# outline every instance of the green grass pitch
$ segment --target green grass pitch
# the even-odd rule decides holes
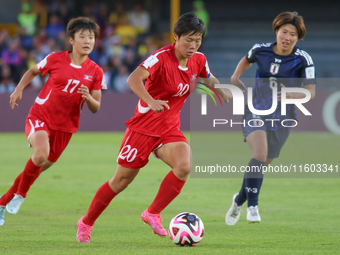
[[[170,170],[168,166],[150,156],[150,161],[126,190],[117,196],[97,221],[94,227],[90,244],[82,244],[75,241],[76,229],[74,228],[79,218],[85,214],[92,199],[99,186],[110,179],[113,175],[116,167],[116,160],[123,133],[80,133],[75,135],[64,153],[54,166],[40,176],[30,190],[27,197],[18,214],[13,216],[6,213],[6,221],[4,226],[0,226],[0,254],[340,254],[340,201],[340,178],[266,178],[261,190],[260,203],[260,212],[262,220],[261,224],[248,224],[246,220],[245,205],[239,221],[235,226],[227,226],[224,221],[225,215],[230,206],[232,195],[240,189],[241,179],[223,178],[189,178],[181,193],[162,213],[164,227],[167,228],[170,221],[176,214],[185,211],[195,212],[203,221],[205,226],[205,237],[196,247],[178,247],[172,243],[169,237],[161,238],[151,233],[151,228],[140,221],[140,214],[149,206],[156,194],[163,178]],[[293,132],[275,164],[284,164],[324,160],[318,163],[339,163],[339,137],[325,133],[309,133],[305,134]],[[7,191],[17,175],[21,172],[31,153],[24,134],[1,133],[0,138],[0,195]],[[238,160],[240,165],[248,163],[250,156],[247,144],[241,142],[243,136],[238,132],[228,134],[228,146],[226,146],[226,159]]]

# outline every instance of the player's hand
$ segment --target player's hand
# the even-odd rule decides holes
[[[164,107],[168,109],[169,110],[170,108],[168,104],[166,104],[170,101],[156,100],[154,100],[149,103],[148,102],[148,107],[156,113],[163,112],[164,112]]]
[[[291,93],[286,93],[286,97],[287,99],[292,98]],[[278,94],[278,101],[281,101],[281,91],[279,91]],[[282,84],[280,84],[281,89],[282,88],[284,88],[286,87]]]
[[[225,103],[229,103],[229,101],[233,96],[230,90],[228,89],[223,89],[224,93],[222,96],[222,100],[223,99]]]
[[[89,92],[89,88],[84,85],[81,85],[78,89],[78,91],[77,92],[81,94],[81,97],[88,101],[90,100],[92,96],[91,96]]]
[[[243,91],[247,90],[246,89],[246,88],[243,82],[238,78],[231,78],[231,84],[238,87],[239,88]]]
[[[15,106],[18,106],[17,102],[21,100],[22,98],[22,90],[15,89],[15,90],[10,96],[10,102],[9,102],[11,109],[14,109]]]

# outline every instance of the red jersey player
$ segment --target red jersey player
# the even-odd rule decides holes
[[[128,84],[134,93],[140,98],[133,117],[126,123],[128,127],[123,140],[117,160],[118,166],[113,178],[98,189],[86,215],[77,222],[77,242],[90,242],[91,231],[96,220],[109,204],[113,198],[130,184],[138,173],[140,169],[146,165],[151,152],[172,168],[162,182],[158,194],[150,206],[141,214],[141,219],[151,226],[154,233],[161,236],[167,236],[167,232],[162,226],[160,213],[180,192],[190,172],[190,157],[191,152],[187,140],[180,130],[180,111],[186,99],[194,87],[198,77],[206,78],[206,82],[210,85],[219,83],[217,79],[210,73],[207,61],[204,55],[197,51],[205,32],[204,23],[194,13],[186,13],[177,20],[174,29],[175,44],[161,48],[144,61],[128,78]],[[230,97],[229,93],[219,90],[226,103]]]
[[[70,37],[70,42],[72,45],[72,51],[66,52],[52,53],[43,60],[26,72],[10,98],[10,105],[13,110],[15,106],[18,106],[17,102],[22,98],[22,91],[32,80],[35,76],[41,73],[44,75],[49,74],[49,78],[36,99],[30,111],[26,121],[26,135],[29,143],[33,150],[33,154],[27,163],[23,171],[16,179],[13,185],[4,196],[0,197],[0,225],[4,224],[5,209],[12,214],[16,214],[23,202],[29,189],[41,172],[49,168],[52,164],[56,162],[67,145],[73,133],[77,131],[79,124],[80,112],[85,102],[93,114],[98,111],[100,107],[102,89],[106,89],[106,85],[103,76],[103,70],[96,64],[87,57],[93,49],[95,41],[99,33],[99,27],[96,23],[85,17],[81,17],[70,20],[67,26],[67,31]]]

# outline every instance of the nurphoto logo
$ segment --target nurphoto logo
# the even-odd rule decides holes
[[[302,105],[309,101],[311,97],[310,91],[304,88],[290,87],[283,87],[281,90],[281,116],[287,116],[286,107],[288,104],[292,104],[296,106],[304,115],[313,115]],[[247,101],[248,107],[253,116],[257,116],[257,118],[248,121],[248,125],[251,126],[253,125],[249,124],[255,121],[261,121],[260,126],[264,125],[264,121],[258,116],[264,116],[272,114],[277,108],[279,102],[278,98],[277,87],[272,87],[272,105],[270,109],[262,110],[255,109],[253,105],[253,88],[248,86],[247,91],[248,100]],[[216,84],[215,88],[229,89],[233,96],[233,115],[244,115],[245,111],[245,103],[244,94],[242,90],[236,86],[229,84]],[[217,105],[215,100],[212,94],[209,90],[210,89],[216,94],[222,105],[221,99],[215,90],[210,86],[201,82],[200,84],[205,85],[198,88],[208,93],[214,101],[216,106]],[[207,115],[207,95],[202,93],[201,98],[201,115]],[[281,121],[281,125],[285,127],[293,127],[297,125],[297,121],[294,119],[286,119]],[[286,98],[287,94],[292,92],[304,93],[305,98],[291,99]],[[229,120],[223,119],[214,119],[213,124],[214,127],[219,124],[227,124]],[[273,126],[275,121],[279,121],[279,119],[265,119],[265,121],[271,121]],[[293,123],[290,125],[284,125],[287,121]],[[238,123],[234,122],[236,124],[243,124],[245,127],[245,119],[242,123]],[[231,120],[229,121],[233,124],[233,121]]]

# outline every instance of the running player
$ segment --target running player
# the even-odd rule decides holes
[[[271,108],[272,102],[272,87],[278,88],[278,100],[281,100],[281,88],[285,87],[300,87],[302,83],[307,90],[311,93],[311,100],[315,95],[315,71],[312,59],[308,53],[300,49],[295,46],[298,40],[303,39],[306,31],[303,18],[295,12],[283,12],[276,17],[273,22],[273,29],[276,36],[276,42],[270,43],[255,44],[245,57],[242,58],[232,76],[232,82],[235,84],[243,83],[238,79],[255,61],[258,66],[256,77],[256,82],[253,93],[253,105],[255,109],[264,110]],[[285,119],[297,119],[295,105],[287,105],[286,115],[281,115],[281,104],[278,104],[277,109],[270,115],[260,117],[251,113],[247,107],[243,118],[246,122],[243,132],[245,139],[248,143],[251,153],[251,158],[248,167],[258,166],[260,170],[258,173],[245,173],[243,183],[240,191],[233,196],[231,208],[227,212],[225,220],[227,225],[235,225],[239,218],[242,205],[246,200],[248,201],[247,216],[248,222],[252,223],[261,221],[258,208],[258,198],[263,179],[262,166],[270,164],[273,160],[278,157],[281,149],[289,135],[291,128],[282,126],[281,121]],[[305,93],[287,93],[287,99],[305,98]],[[253,119],[259,119],[250,126],[246,123]],[[262,118],[263,126],[256,126],[255,123],[260,123]],[[271,122],[264,119],[275,119],[280,121]],[[290,123],[285,123],[285,126],[290,125]]]
[[[99,27],[96,23],[85,17],[79,17],[69,21],[67,29],[72,47],[72,51],[55,53],[50,54],[46,58],[30,69],[25,73],[15,90],[10,97],[10,105],[13,110],[15,106],[18,106],[17,102],[22,99],[22,93],[25,87],[39,74],[45,75],[49,73],[49,78],[36,99],[32,107],[26,120],[26,134],[29,144],[33,149],[33,155],[28,161],[23,171],[16,179],[12,187],[0,199],[0,225],[4,224],[6,208],[10,214],[16,214],[24,201],[27,193],[29,189],[41,172],[47,169],[56,162],[66,147],[71,138],[72,134],[77,132],[81,110],[85,102],[91,112],[96,113],[100,107],[102,89],[106,89],[105,79],[103,77],[103,70],[96,64],[87,57],[93,49],[95,41],[99,34]]]
[[[181,191],[190,172],[190,147],[186,138],[180,130],[180,111],[185,101],[195,86],[198,77],[206,78],[205,83],[212,85],[220,83],[210,72],[207,61],[204,55],[197,51],[205,34],[205,25],[194,13],[186,13],[179,18],[174,27],[174,44],[161,48],[144,61],[128,78],[128,84],[134,93],[140,98],[133,117],[126,123],[128,127],[122,142],[117,161],[118,163],[117,169],[112,179],[102,185],[97,191],[85,216],[79,219],[77,226],[77,241],[89,243],[93,226],[96,220],[110,203],[115,196],[121,192],[133,181],[140,169],[146,165],[151,152],[173,169],[165,177],[153,202],[141,215],[141,220],[150,225],[154,233],[160,236],[167,236],[167,232],[162,225],[162,219],[160,214],[166,207]],[[228,91],[217,90],[227,103],[231,95]]]

